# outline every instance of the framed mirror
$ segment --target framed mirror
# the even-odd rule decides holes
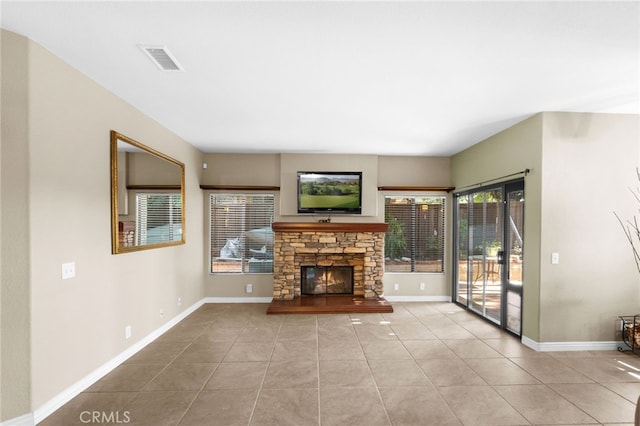
[[[176,245],[185,243],[185,202],[184,192],[185,170],[184,164],[150,147],[112,130],[110,135],[111,165],[112,253],[117,254]]]

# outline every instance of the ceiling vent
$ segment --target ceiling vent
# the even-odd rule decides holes
[[[162,46],[158,46],[138,45],[147,55],[161,71],[183,71],[183,69],[178,63],[173,56],[166,47]]]

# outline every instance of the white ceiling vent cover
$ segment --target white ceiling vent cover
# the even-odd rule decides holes
[[[165,71],[183,71],[183,69],[172,55],[165,46],[160,46],[138,45],[148,56],[160,70]]]

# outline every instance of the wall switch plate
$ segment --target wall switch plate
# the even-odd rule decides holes
[[[61,278],[63,279],[67,279],[75,277],[75,262],[70,262],[62,264],[61,271]]]
[[[253,285],[249,283],[250,284],[246,284],[246,293],[252,293],[253,291]]]
[[[419,289],[421,290],[425,290],[425,283],[421,282],[419,285]]]
[[[393,286],[394,291],[398,291],[399,289],[399,285],[398,283],[394,283]]]
[[[129,339],[130,338],[132,334],[132,330],[131,325],[127,325],[125,328],[125,339]]]
[[[551,263],[554,264],[559,264],[559,253],[555,252],[554,251],[551,255]]]

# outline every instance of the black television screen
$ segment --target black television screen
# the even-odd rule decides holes
[[[310,171],[297,173],[298,205],[298,213],[343,214],[360,214],[362,202],[362,172],[319,172]]]

